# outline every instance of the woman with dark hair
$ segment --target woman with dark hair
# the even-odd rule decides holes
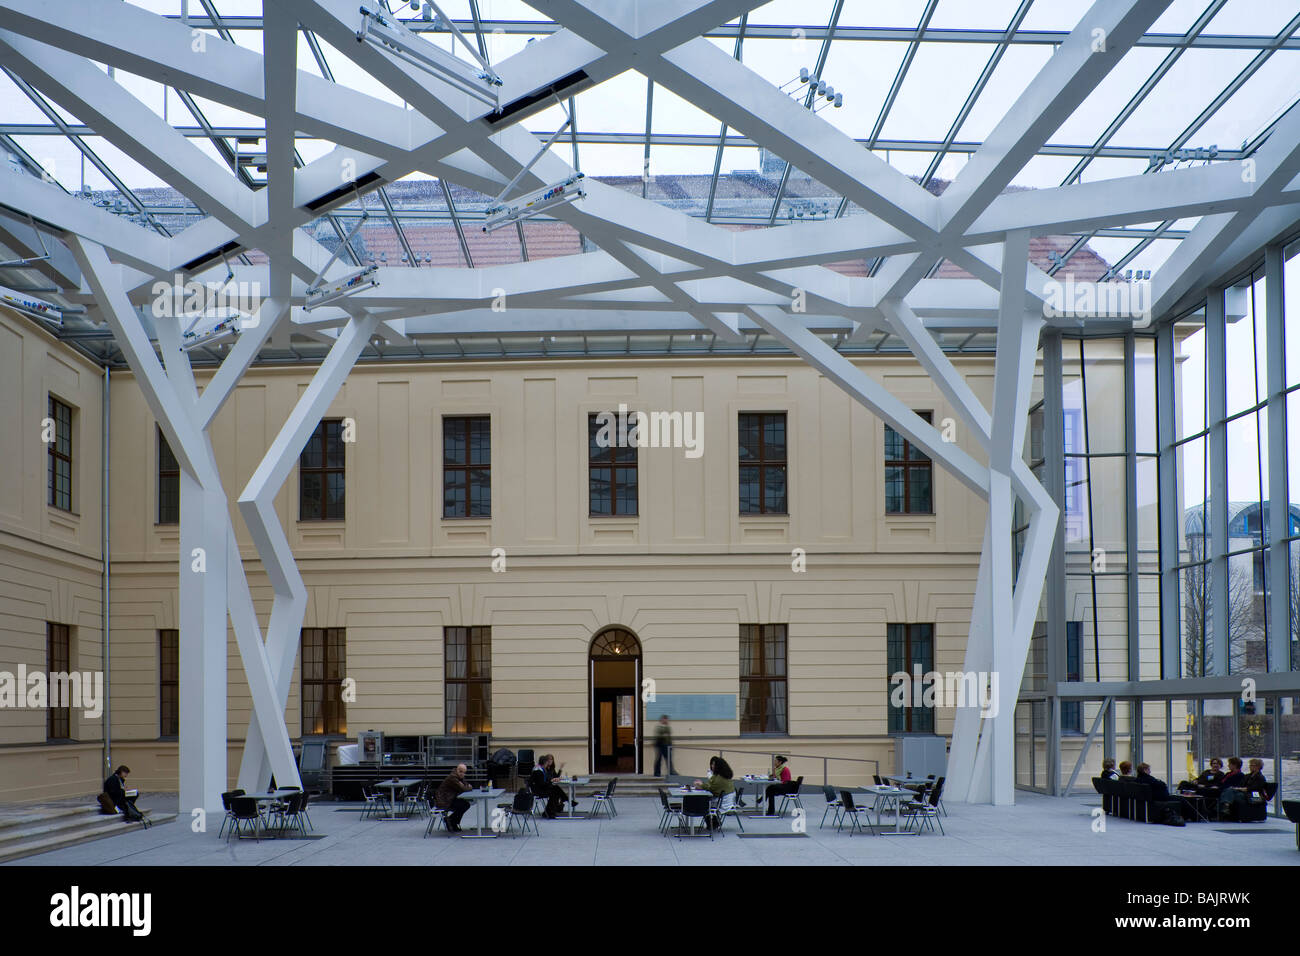
[[[734,798],[735,787],[733,781],[734,774],[728,763],[721,756],[710,758],[709,765],[710,773],[705,781],[695,781],[695,785],[702,787],[721,801],[724,807],[728,807]],[[719,821],[711,815],[708,819],[708,824],[711,828],[715,828],[719,825]],[[732,795],[730,800],[727,795]]]
[[[791,778],[791,773],[785,756],[777,754],[773,759],[773,770],[771,776],[779,780],[766,788],[767,816],[775,816],[775,801],[777,797],[793,792]]]

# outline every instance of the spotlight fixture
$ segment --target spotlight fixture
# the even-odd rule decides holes
[[[314,309],[353,295],[365,289],[376,287],[379,283],[376,277],[378,266],[370,265],[333,281],[325,283],[316,288],[308,290],[303,308],[307,313]]]
[[[52,304],[43,300],[35,298],[25,293],[9,289],[5,287],[0,287],[0,304],[10,307],[29,316],[42,319],[54,325],[62,327],[63,321],[63,314],[61,310]]]
[[[810,85],[812,94],[805,106],[815,113],[828,106],[841,109],[843,102],[843,93],[838,93],[824,79],[811,73],[807,67],[801,67],[798,76],[788,81],[778,89],[790,96],[805,95],[804,87]]]
[[[187,352],[213,341],[239,334],[241,314],[231,314],[218,319],[208,316],[199,316],[183,332],[181,338],[181,350]]]
[[[460,39],[479,66],[478,70],[419,36],[404,25],[388,11],[361,6],[362,24],[355,34],[358,42],[368,41],[490,106],[499,108],[498,89],[503,85],[500,77],[453,23],[432,0],[426,0],[426,13],[431,9],[449,26],[455,38]]]
[[[587,195],[580,185],[585,176],[580,171],[562,181],[504,202],[499,201],[486,209],[482,231],[488,233],[508,224],[530,218],[564,203],[583,198]]]

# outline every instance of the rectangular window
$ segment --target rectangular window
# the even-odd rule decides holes
[[[1081,622],[1066,621],[1066,681],[1081,681]],[[1062,700],[1060,705],[1061,711],[1061,727],[1063,732],[1082,733],[1082,702]]]
[[[739,481],[739,514],[787,514],[787,452],[786,413],[743,413],[739,415],[738,428]]]
[[[462,417],[444,417],[443,422],[444,518],[491,517],[491,471],[490,416],[466,416]]]
[[[49,395],[48,400],[48,416],[53,422],[53,440],[48,443],[48,504],[65,511],[72,511],[72,408]]]
[[[179,520],[179,494],[180,472],[179,465],[160,427],[157,431],[158,465],[157,487],[158,491],[158,509],[157,524],[162,525],[177,524]]]
[[[757,625],[740,625],[740,730],[742,734],[784,734],[788,732],[787,713],[787,626],[783,624]]]
[[[885,480],[886,512],[890,514],[933,514],[932,483],[932,464],[930,459],[891,427],[885,424]],[[932,422],[932,411],[917,411],[917,415],[927,422]]]
[[[345,517],[345,458],[341,419],[328,419],[319,423],[301,454],[299,467],[300,483],[300,521],[342,521]]]
[[[638,447],[634,444],[619,445],[617,424],[603,426],[599,423],[597,414],[590,414],[589,419],[589,513],[593,516],[638,515]]]
[[[67,740],[71,738],[71,702],[67,700],[54,700],[56,687],[68,688],[67,682],[56,682],[53,678],[55,674],[68,674],[71,670],[70,626],[47,622],[47,663],[46,670],[47,692],[47,737],[51,740]],[[57,703],[63,706],[53,706]]]
[[[341,687],[346,665],[346,640],[344,628],[303,628],[302,633],[302,735],[347,735],[346,708],[341,696]]]
[[[887,665],[890,678],[890,698],[888,716],[888,732],[893,733],[934,733],[934,708],[910,705],[916,696],[909,691],[903,707],[895,706],[893,674],[906,673],[910,681],[902,685],[910,691],[918,671],[922,676],[934,670],[933,624],[888,624],[887,629]]]
[[[159,697],[160,707],[159,732],[161,737],[176,737],[179,733],[178,689],[179,685],[179,631],[175,629],[164,629],[159,631]]]
[[[445,705],[445,734],[490,734],[492,730],[491,709],[491,627],[444,627]]]

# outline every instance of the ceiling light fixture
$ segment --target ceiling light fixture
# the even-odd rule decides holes
[[[343,298],[349,297],[362,291],[380,285],[376,276],[379,267],[370,265],[308,291],[303,307],[305,313]]]
[[[490,106],[499,108],[498,90],[502,85],[501,78],[469,42],[463,34],[432,0],[426,0],[427,4],[450,28],[455,38],[461,41],[479,66],[477,71],[470,65],[414,33],[390,13],[361,6],[362,24],[355,34],[358,42],[368,41]]]
[[[39,318],[59,327],[63,325],[63,312],[52,304],[24,293],[0,286],[0,303],[32,317]]]

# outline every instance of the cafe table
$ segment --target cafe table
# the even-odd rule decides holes
[[[766,788],[770,785],[781,781],[769,777],[750,775],[744,775],[738,782],[745,786],[746,794],[753,793],[754,799],[753,812],[762,815],[764,801],[766,797]]]
[[[917,831],[901,829],[901,804],[904,799],[916,799],[916,792],[902,788],[883,786],[872,786],[865,788],[866,792],[878,797],[883,801],[884,805],[876,811],[877,821],[876,828],[879,835],[917,835]],[[894,813],[894,830],[884,830],[880,828],[880,821],[883,813],[887,808],[892,802]]]
[[[389,790],[389,804],[388,815],[376,818],[384,820],[409,819],[409,812],[400,818],[396,815],[397,803],[397,790],[420,784],[419,779],[409,778],[378,781],[374,786]]]
[[[588,815],[586,812],[575,814],[574,807],[576,786],[589,784],[590,777],[569,777],[567,778],[554,778],[551,782],[568,788],[569,798],[566,812],[555,817],[556,820],[577,820],[586,819]]]
[[[487,789],[476,789],[466,790],[459,794],[460,798],[478,804],[478,821],[476,832],[471,834],[465,833],[460,834],[461,838],[471,839],[494,838],[499,835],[488,827],[488,801],[499,798],[505,793],[504,789],[497,788]]]
[[[274,791],[241,794],[241,796],[256,800],[259,805],[273,803],[301,793],[299,790],[290,790],[278,789]],[[269,826],[264,824],[264,832],[269,833]]]
[[[667,791],[670,797],[680,799],[686,796],[699,795],[708,796],[711,801],[714,797],[713,793],[702,787],[674,787]],[[691,835],[694,836],[696,828],[692,821],[691,826]]]

